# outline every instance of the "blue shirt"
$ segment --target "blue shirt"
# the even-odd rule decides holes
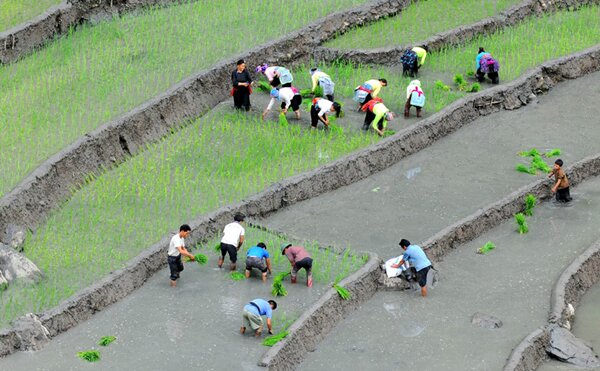
[[[258,246],[255,246],[250,248],[247,252],[247,256],[250,257],[266,258],[270,257],[268,252],[267,250],[263,248]]]
[[[259,311],[254,305],[248,304],[244,307],[244,309],[256,314],[263,316],[263,315],[270,319],[272,316],[272,309],[269,303],[266,301],[262,299],[255,299],[251,301],[251,302],[257,305],[260,309]]]
[[[413,265],[417,271],[418,271],[431,265],[431,263],[422,248],[417,245],[411,245],[407,247],[407,248],[403,256],[403,261],[407,261]]]
[[[480,67],[480,61],[484,55],[489,54],[491,53],[485,52],[481,52],[477,55],[476,60],[476,69],[479,69]]]

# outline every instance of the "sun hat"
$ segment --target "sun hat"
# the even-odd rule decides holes
[[[286,248],[292,246],[292,244],[284,242],[284,243],[281,244],[281,247],[282,255],[286,255],[285,254],[284,252]]]
[[[255,68],[255,72],[257,73],[262,72],[260,73],[264,73],[267,68],[268,68],[268,64],[264,63],[265,64],[260,65]]]
[[[270,92],[270,96],[273,98],[278,98],[279,96],[279,90],[275,88],[273,88]]]

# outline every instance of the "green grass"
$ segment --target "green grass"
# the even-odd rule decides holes
[[[412,43],[422,41],[440,32],[445,31],[464,25],[470,24],[489,16],[495,15],[511,6],[522,2],[522,0],[430,0],[426,1],[420,1],[408,7],[397,16],[388,18],[364,27],[352,30],[325,44],[329,47],[344,49],[367,49],[394,46],[405,46]]]
[[[243,1],[235,0],[201,1],[159,8],[150,8],[93,26],[85,25],[16,63],[0,68],[0,158],[12,161],[0,161],[0,197],[13,188],[22,178],[53,154],[100,125],[121,115],[169,88],[186,77],[211,67],[217,62],[286,34],[335,11],[361,4],[366,0],[310,0],[294,1],[283,6],[276,0]],[[263,21],[266,14],[270,16],[268,22]]]
[[[279,180],[326,163],[377,141],[374,136],[357,133],[338,134],[307,130],[296,124],[283,129],[276,123],[260,121],[260,117],[232,114],[225,114],[201,118],[174,135],[150,146],[146,152],[131,159],[117,168],[98,177],[77,193],[25,242],[25,253],[45,274],[46,279],[36,286],[11,285],[0,298],[0,317],[6,321],[26,312],[37,312],[50,307],[119,267],[183,222],[256,193]]]
[[[0,0],[0,32],[5,31],[17,25],[30,20],[36,16],[40,15],[53,5],[61,3],[61,0]]]

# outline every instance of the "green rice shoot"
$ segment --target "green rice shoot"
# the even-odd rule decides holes
[[[531,157],[540,156],[540,152],[535,148],[530,149],[532,150],[519,152],[519,156],[524,157]]]
[[[77,353],[78,357],[89,362],[95,362],[99,360],[100,359],[100,355],[99,351],[95,350],[90,350],[88,351],[82,351]]]
[[[220,242],[218,243],[214,246],[213,250],[219,255],[221,254],[221,246]]]
[[[450,87],[448,85],[444,84],[444,82],[440,80],[436,80],[435,83],[434,87],[442,91],[450,91]]]
[[[480,91],[481,87],[479,83],[474,83],[465,91],[470,92],[476,92]]]
[[[263,340],[262,344],[266,346],[271,347],[279,342],[289,335],[289,331],[281,331],[280,333],[268,337]]]
[[[338,135],[342,135],[344,131],[342,127],[338,125],[334,124],[330,124],[329,127],[331,133]]]
[[[281,112],[279,116],[279,126],[283,128],[285,128],[289,127],[289,123],[286,117],[285,113]]]
[[[532,169],[536,169],[546,173],[549,173],[552,169],[543,159],[541,156],[537,155],[532,158],[531,165]]]
[[[561,150],[557,148],[558,149],[554,149],[550,150],[543,155],[548,158],[553,157],[555,157],[561,155]]]
[[[345,300],[349,300],[351,297],[351,293],[345,288],[341,286],[334,282],[333,287],[337,292],[342,299]]]
[[[521,163],[520,163],[516,165],[516,169],[517,171],[533,175],[535,175],[535,169],[528,167],[525,165]]]
[[[522,213],[518,213],[516,214],[515,215],[515,220],[517,224],[519,233],[522,234],[528,233],[529,229],[527,224],[525,215]]]
[[[268,82],[264,80],[260,80],[258,83],[258,89],[264,92],[270,93],[270,92],[273,88]]]
[[[287,291],[283,285],[283,281],[286,276],[290,274],[289,272],[282,272],[277,274],[273,280],[272,289],[272,295],[276,297],[281,296],[287,296]]]
[[[195,255],[194,256],[195,260],[198,264],[203,265],[207,264],[208,260],[208,257],[205,255],[200,253]]]
[[[322,97],[324,96],[324,92],[322,87],[319,85],[315,88],[314,92],[314,96],[317,97]]]
[[[300,95],[304,98],[312,97],[313,93],[312,93],[311,89],[301,89],[300,91]]]
[[[492,250],[496,248],[495,244],[490,241],[487,241],[483,246],[478,249],[477,253],[482,254],[486,254]]]
[[[388,129],[386,129],[383,136],[386,137],[392,136],[396,134],[396,131]]]
[[[100,340],[98,344],[101,346],[107,346],[116,340],[116,337],[114,336],[103,336]]]
[[[528,194],[525,199],[525,205],[524,214],[527,216],[532,216],[533,214],[533,209],[536,205],[537,201],[537,199],[534,195],[530,194]]]
[[[245,279],[245,275],[239,272],[231,272],[230,277],[232,280],[237,281],[243,280]]]

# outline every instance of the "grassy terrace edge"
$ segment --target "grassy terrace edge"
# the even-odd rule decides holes
[[[81,0],[64,0],[60,4],[52,6],[41,14],[9,29],[0,32],[0,64],[6,64],[14,62],[58,36],[68,33],[70,28],[75,27],[93,18],[109,17],[116,13],[120,14],[137,9],[150,6],[175,4],[184,1],[198,1],[196,0],[139,0],[135,1],[127,0],[118,1],[110,0],[87,1]]]
[[[84,183],[87,176],[119,163],[142,150],[146,144],[167,136],[180,127],[182,122],[201,116],[228,97],[231,67],[241,56],[251,65],[265,62],[293,65],[309,58],[310,51],[341,30],[394,14],[409,4],[411,0],[379,0],[374,4],[365,5],[332,14],[270,43],[252,49],[242,55],[234,56],[219,63],[214,67],[194,75],[180,82],[167,91],[117,119],[103,125],[79,139],[41,164],[14,188],[0,199],[0,240],[4,239],[7,224],[15,224],[23,228],[34,229],[47,214],[70,196],[72,190]],[[205,94],[208,89],[212,94]]]
[[[418,151],[481,116],[505,109],[515,109],[527,104],[518,97],[526,97],[533,93],[539,94],[548,91],[558,82],[582,76],[600,69],[600,45],[584,51],[546,63],[508,84],[489,89],[457,101],[438,113],[422,121],[421,125],[410,127],[401,132],[374,145],[314,170],[288,178],[241,202],[224,207],[202,216],[190,223],[193,229],[190,240],[194,244],[218,234],[223,226],[228,223],[236,212],[242,212],[251,217],[264,216],[290,204],[314,197],[360,180],[392,165],[407,156]],[[39,321],[28,317],[20,320],[41,324],[47,328],[52,337],[88,319],[96,312],[121,299],[139,287],[153,274],[164,267],[164,251],[169,242],[169,235],[160,240],[129,262],[125,268],[116,271],[89,287],[82,290],[56,307],[46,311],[40,315]],[[0,357],[11,353],[20,348],[20,332],[13,327],[0,331]],[[452,247],[465,234],[463,229],[451,225],[458,237],[444,239],[431,247],[433,257],[447,246]],[[574,165],[570,169],[579,166],[590,173],[599,169],[600,155],[583,165]],[[582,179],[580,175],[569,173],[574,185]],[[544,186],[541,181],[536,183],[542,190]],[[466,228],[474,228],[477,232],[477,227],[469,224]]]

